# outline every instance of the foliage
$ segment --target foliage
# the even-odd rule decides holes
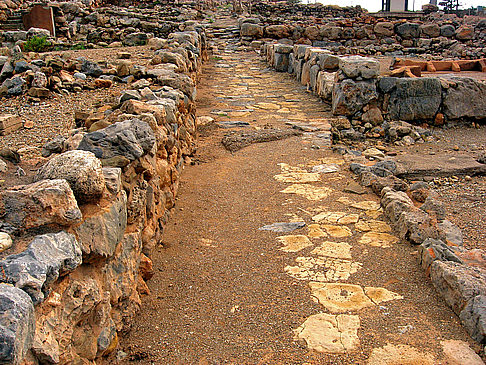
[[[447,12],[457,11],[458,10],[460,5],[459,0],[444,0],[439,2],[439,5],[442,6],[444,11]]]
[[[24,44],[23,48],[25,52],[44,52],[49,50],[52,46],[52,44],[48,41],[46,36],[38,37],[39,36],[34,36],[26,41]]]

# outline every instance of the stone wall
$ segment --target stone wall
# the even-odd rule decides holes
[[[240,34],[243,42],[249,43],[253,41],[275,39],[288,44],[303,44],[326,48],[337,54],[384,55],[421,55],[430,57],[434,56],[476,59],[486,56],[486,19],[477,17],[458,18],[453,16],[434,13],[417,20],[397,20],[377,19],[364,13],[359,16],[351,17],[314,19],[306,21],[298,21],[282,19],[278,21],[270,21],[262,17],[245,18],[240,20]]]
[[[168,39],[154,44],[160,62],[152,69],[125,66],[126,71],[133,79],[132,90],[124,91],[117,104],[90,114],[77,113],[78,126],[66,140],[53,141],[44,147],[45,156],[50,156],[49,161],[38,170],[33,183],[9,188],[0,192],[0,238],[3,250],[10,248],[18,253],[7,256],[0,263],[0,344],[0,363],[51,363],[93,364],[95,360],[112,353],[118,344],[118,334],[127,331],[141,304],[141,295],[150,292],[145,283],[152,275],[151,251],[160,242],[162,231],[174,203],[184,159],[194,151],[196,126],[195,109],[195,81],[205,55],[206,41],[204,30],[196,24],[186,24],[184,32],[171,33]]]
[[[379,60],[360,56],[338,56],[325,49],[303,45],[291,45],[267,43],[263,48],[263,55],[277,71],[288,72],[315,94],[325,101],[331,104],[333,115],[344,116],[335,123],[337,138],[362,139],[366,137],[386,137],[393,142],[398,138],[402,138],[406,135],[394,135],[389,131],[399,123],[403,122],[424,123],[441,125],[450,121],[462,120],[480,122],[486,120],[486,83],[472,78],[448,74],[437,77],[400,78],[381,75]],[[427,137],[427,130],[417,129],[413,133],[407,134],[407,139],[423,139]]]

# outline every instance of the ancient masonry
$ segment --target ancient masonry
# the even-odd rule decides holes
[[[25,95],[39,101],[55,93],[74,93],[121,84],[128,86],[114,105],[91,113],[77,112],[75,116],[77,128],[69,136],[48,142],[41,151],[46,161],[36,172],[32,183],[7,187],[0,190],[0,336],[0,363],[82,364],[111,354],[118,346],[118,334],[128,331],[141,303],[140,295],[149,291],[145,283],[153,274],[151,252],[158,243],[174,203],[184,160],[196,150],[196,83],[204,62],[208,57],[209,25],[195,21],[201,10],[191,3],[176,6],[158,5],[141,9],[134,7],[100,7],[94,10],[81,2],[52,3],[53,21],[60,37],[54,38],[47,29],[7,30],[0,32],[0,97]],[[240,17],[238,33],[242,45],[258,52],[276,71],[289,73],[318,97],[330,104],[335,118],[317,135],[321,147],[329,147],[332,141],[356,141],[368,138],[411,144],[432,138],[429,130],[415,124],[441,125],[460,122],[483,122],[486,118],[486,83],[476,78],[461,76],[461,72],[486,72],[486,19],[458,18],[436,13],[409,20],[389,20],[372,17],[358,8],[276,5],[256,2],[251,10],[261,17]],[[374,148],[363,153],[377,163],[352,163],[350,167],[363,186],[370,187],[381,199],[381,205],[362,208],[377,211],[381,208],[389,222],[373,221],[378,235],[365,234],[363,239],[387,245],[392,226],[400,239],[419,245],[420,264],[450,307],[454,310],[474,340],[486,344],[486,276],[483,251],[463,249],[460,230],[445,218],[445,206],[425,182],[409,184],[406,169]],[[370,305],[401,298],[398,294],[379,288],[331,283],[359,270],[359,263],[351,261],[350,246],[327,242],[315,252],[327,261],[318,263],[304,256],[297,265],[284,268],[290,276],[311,281],[312,295],[324,303],[326,293],[344,289],[362,298]],[[114,47],[148,45],[153,51],[150,68],[131,63],[129,53],[121,52],[117,65],[22,51],[27,41],[45,36],[57,50],[73,47]],[[360,319],[331,306],[329,310],[337,315],[320,314],[310,318],[295,331],[296,337],[309,340],[305,333],[313,326],[343,326],[356,333]],[[327,234],[335,238],[347,234],[345,228],[336,228],[335,222],[359,224],[352,215],[324,212],[312,220],[326,223]],[[5,23],[28,10],[31,4],[8,0],[0,3],[0,21]],[[282,163],[282,174],[274,177],[289,184],[313,174]],[[284,235],[279,238],[285,252],[294,252],[308,244],[306,236]],[[24,127],[17,115],[1,115],[0,136]],[[0,174],[20,158],[17,152],[1,150]],[[308,267],[333,266],[326,278]],[[283,193],[310,194],[300,186],[291,185]],[[351,335],[340,343],[344,350],[357,347]],[[472,173],[485,174],[484,162],[472,167]],[[408,61],[407,56],[427,55],[423,61]],[[295,129],[313,128],[296,124],[287,135],[295,135]],[[396,57],[383,67],[383,58],[373,56]],[[324,233],[316,225],[308,235]],[[231,31],[213,36],[234,37]],[[359,230],[366,232],[372,230],[360,223]],[[454,75],[435,74],[449,69]]]

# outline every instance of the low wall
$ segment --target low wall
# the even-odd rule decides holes
[[[191,155],[195,147],[196,124],[195,111],[195,84],[206,50],[204,30],[196,24],[182,32],[172,33],[158,54],[162,62],[150,69],[133,68],[132,90],[124,91],[117,104],[90,114],[77,113],[77,124],[81,126],[64,141],[55,141],[45,146],[46,155],[51,154],[49,161],[39,169],[32,184],[12,187],[0,192],[0,239],[3,250],[19,252],[0,260],[0,343],[0,363],[58,363],[89,364],[115,350],[118,343],[118,334],[127,331],[141,304],[140,296],[150,291],[144,282],[152,276],[151,250],[161,242],[162,231],[174,204],[185,156]]]
[[[355,137],[360,138],[385,135],[387,125],[383,122],[396,122],[400,121],[441,125],[448,122],[461,120],[483,122],[486,118],[486,83],[469,77],[455,76],[459,74],[445,74],[435,77],[401,78],[380,75],[380,63],[378,59],[356,56],[338,56],[325,49],[303,45],[291,45],[267,43],[263,47],[263,55],[277,71],[289,73],[323,100],[331,104],[333,115],[344,116],[349,120],[337,129],[349,130],[352,125],[357,133]]]
[[[407,55],[422,55],[474,59],[486,57],[486,19],[477,17],[461,18],[432,14],[416,21],[377,19],[364,13],[353,17],[332,18],[305,20],[300,21],[281,19],[277,21],[270,21],[265,18],[257,17],[240,19],[240,33],[242,41],[248,44],[255,40],[266,40],[273,39],[283,41],[288,44],[303,44],[330,49],[334,54],[390,55],[394,56]]]

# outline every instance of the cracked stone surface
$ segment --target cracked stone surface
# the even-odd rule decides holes
[[[274,178],[278,181],[288,183],[307,183],[320,181],[320,175],[319,173],[297,172],[285,172],[287,173],[282,173],[274,176]]]
[[[312,254],[319,256],[323,256],[336,258],[343,259],[351,259],[351,250],[352,246],[345,242],[339,242],[325,241],[318,247],[311,251],[311,255]]]
[[[316,222],[336,223],[341,224],[348,224],[357,223],[359,220],[359,214],[352,213],[338,212],[322,212],[312,217],[312,220]]]
[[[348,260],[322,257],[299,257],[295,260],[298,266],[291,266],[289,265],[284,268],[285,272],[292,277],[299,280],[306,280],[319,282],[340,281],[348,280],[351,275],[357,272],[362,267],[361,263]]]
[[[360,326],[360,320],[358,316],[354,315],[334,315],[323,313],[319,313],[309,317],[300,327],[295,330],[296,337],[305,341],[310,349],[320,352],[339,354],[356,351],[360,343],[357,332]]]
[[[297,194],[303,196],[309,200],[316,201],[325,199],[333,190],[327,187],[315,186],[307,184],[293,184],[281,191],[282,193],[293,194]]]
[[[312,295],[315,300],[332,313],[339,313],[358,310],[385,302],[393,300],[403,299],[403,297],[384,288],[374,288],[368,287],[363,289],[360,285],[336,283],[323,283],[311,282],[309,285],[312,291]]]
[[[308,234],[307,232],[308,237],[313,238],[319,238],[328,237],[328,234],[322,230],[319,224],[311,224],[309,225],[308,226]]]
[[[390,247],[399,241],[397,237],[387,233],[375,232],[365,232],[358,242],[361,244],[370,245],[370,246],[386,248]]]
[[[349,237],[353,235],[351,230],[347,227],[346,226],[328,225],[322,225],[322,229],[323,227],[327,233],[331,236],[337,238]]]
[[[297,252],[302,250],[305,248],[313,245],[307,236],[303,235],[289,235],[287,236],[283,236],[277,237],[278,241],[284,246],[279,249],[285,252]]]
[[[356,230],[364,232],[368,232],[371,231],[379,233],[388,233],[392,231],[392,229],[390,225],[385,222],[377,220],[370,220],[366,221],[362,220],[358,222],[355,225]]]

